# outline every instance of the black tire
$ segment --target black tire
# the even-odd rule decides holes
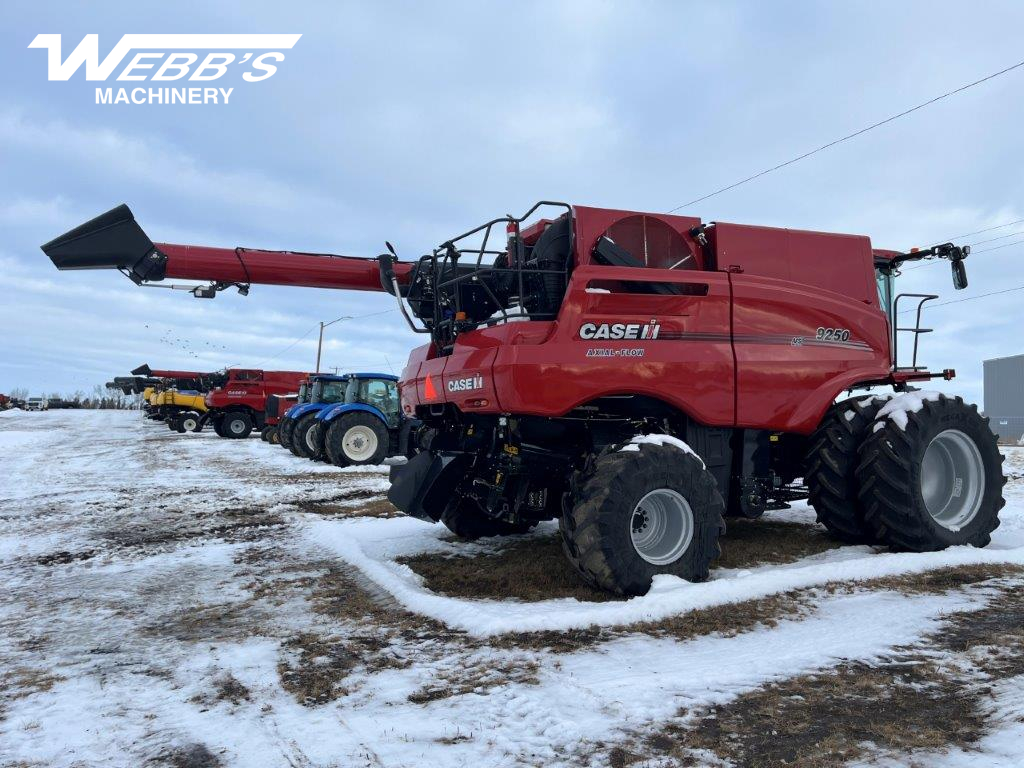
[[[217,435],[222,438],[227,438],[227,435],[224,430],[224,426],[223,417],[219,417],[213,420],[214,431]]]
[[[290,448],[293,454],[301,458],[314,458],[318,452],[314,449],[311,449],[307,443],[307,436],[316,425],[316,420],[317,412],[312,412],[304,415],[296,421],[291,437]]]
[[[690,581],[702,581],[708,577],[711,563],[720,555],[719,538],[725,531],[724,503],[714,478],[699,458],[672,446],[640,444],[637,451],[608,451],[597,457],[591,468],[577,483],[571,500],[560,521],[564,550],[570,561],[583,578],[592,586],[619,594],[638,595],[648,592],[655,574],[672,574]],[[637,506],[648,494],[658,490],[674,492],[686,501],[692,513],[692,537],[674,561],[655,565],[642,557],[633,543],[632,534]]]
[[[278,427],[276,425],[266,428],[268,429],[267,438],[267,442],[273,445],[280,445],[280,436]]]
[[[958,545],[987,546],[999,522],[998,511],[1005,505],[1002,490],[1006,480],[1002,472],[1002,457],[998,449],[996,437],[974,405],[966,405],[961,397],[950,398],[943,395],[936,400],[925,401],[918,412],[908,412],[905,430],[890,418],[882,421],[882,427],[872,432],[861,448],[861,461],[856,470],[866,521],[880,540],[895,550],[920,552],[935,551]],[[963,441],[968,452],[975,448],[980,465],[975,474],[985,483],[973,482],[963,464],[953,471],[964,471],[963,475],[953,475],[949,500],[958,499],[965,488],[968,495],[965,502],[970,506],[970,495],[977,492],[978,500],[974,514],[960,524],[943,525],[929,513],[922,485],[925,472],[922,467],[927,449],[939,435]],[[948,472],[936,473],[932,475],[949,480]]]
[[[173,416],[167,418],[165,423],[170,431],[183,432],[184,430],[179,428],[178,421],[178,416]]]
[[[230,411],[221,420],[223,436],[233,439],[243,439],[249,437],[253,429],[253,421],[250,415],[244,411],[238,410]]]
[[[295,425],[295,420],[289,417],[284,417],[279,421],[278,428],[278,444],[289,451],[291,447],[291,438]]]
[[[856,475],[860,447],[870,433],[871,425],[884,402],[882,398],[864,397],[845,400],[831,407],[816,430],[811,436],[806,461],[805,481],[809,494],[809,500],[817,515],[817,520],[824,525],[833,538],[849,544],[871,544],[877,541],[874,531],[865,522],[863,505],[858,496],[859,485]]]
[[[260,432],[260,439],[265,442],[267,442],[269,433],[272,428],[269,425],[262,428]]]
[[[370,413],[359,411],[353,411],[337,418],[330,424],[324,441],[328,458],[336,466],[363,465],[376,465],[381,463],[388,454],[390,436],[386,426],[379,418]],[[346,439],[354,429],[361,431],[364,439],[372,433],[377,445],[371,452],[354,453],[351,447],[346,445]],[[368,447],[372,447],[372,442]]]
[[[470,541],[486,537],[515,535],[527,533],[537,522],[531,521],[513,523],[488,517],[471,499],[456,496],[449,503],[439,519],[450,531],[460,538]]]
[[[176,418],[180,432],[200,432],[202,428],[202,418],[200,414],[195,412],[186,412]]]

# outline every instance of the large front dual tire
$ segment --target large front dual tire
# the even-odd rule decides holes
[[[354,411],[343,415],[331,422],[324,439],[325,448],[328,459],[337,466],[362,465],[378,465],[387,457],[390,438],[387,428],[378,417],[364,411]]]
[[[221,421],[222,436],[233,439],[243,439],[248,437],[251,433],[253,429],[253,420],[245,411],[231,411],[224,416]]]
[[[999,522],[998,513],[1005,503],[1002,492],[1006,480],[1002,472],[1002,457],[997,446],[997,439],[975,406],[965,404],[960,397],[939,396],[936,400],[926,400],[918,411],[906,413],[905,428],[891,418],[878,422],[861,446],[856,475],[865,522],[879,540],[895,550],[920,552],[935,551],[958,545],[987,546]]]
[[[865,520],[863,504],[858,496],[859,484],[856,475],[860,447],[869,435],[876,415],[884,402],[882,398],[865,397],[845,400],[831,407],[811,437],[806,460],[805,482],[808,489],[810,503],[816,513],[818,522],[823,524],[833,538],[848,544],[869,544],[877,542],[876,534]]]
[[[693,582],[707,579],[712,562],[720,555],[719,537],[725,532],[724,503],[715,480],[698,457],[671,445],[644,444],[600,455],[576,488],[571,507],[562,514],[560,526],[565,554],[581,576],[592,586],[618,594],[635,595],[647,593],[655,576],[667,573]]]

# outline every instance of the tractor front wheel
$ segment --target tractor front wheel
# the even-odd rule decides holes
[[[1002,491],[1006,481],[1001,466],[1003,459],[997,447],[997,438],[975,406],[965,404],[962,398],[939,395],[936,399],[924,400],[917,411],[905,410],[905,426],[890,418],[877,422],[870,437],[863,444],[857,474],[866,521],[881,541],[896,550],[920,552],[935,551],[958,545],[986,546],[999,523],[998,513],[1005,504]]]
[[[388,430],[378,417],[366,412],[355,411],[341,416],[332,423],[328,429],[325,441],[328,457],[336,466],[357,465],[379,465],[387,455],[389,444]]]
[[[642,443],[600,455],[577,486],[571,508],[563,514],[560,524],[564,551],[575,568],[590,585],[619,594],[636,595],[647,593],[655,575],[671,574],[693,582],[707,579],[711,564],[720,554],[718,539],[725,530],[724,503],[714,478],[699,457],[673,446]]]
[[[301,458],[314,458],[316,454],[316,445],[313,441],[315,437],[313,430],[317,423],[316,419],[317,413],[307,413],[296,422],[291,434],[290,447],[293,454]]]

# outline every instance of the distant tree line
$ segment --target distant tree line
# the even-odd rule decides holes
[[[101,385],[96,385],[90,394],[80,389],[69,395],[64,393],[42,393],[32,396],[27,388],[15,388],[6,393],[11,400],[22,403],[30,397],[44,397],[48,399],[50,408],[72,408],[122,410],[133,410],[141,408],[141,395],[126,395],[119,390],[108,389]]]

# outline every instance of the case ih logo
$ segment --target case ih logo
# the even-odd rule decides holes
[[[106,81],[118,70],[117,82],[165,82],[185,81],[191,84],[187,87],[111,87],[95,89],[95,104],[227,104],[235,88],[191,86],[192,83],[208,83],[220,79],[232,68],[242,72],[243,81],[254,83],[268,79],[276,73],[278,63],[285,59],[284,50],[291,49],[302,35],[295,34],[125,34],[101,62],[99,55],[99,37],[89,33],[63,61],[60,34],[38,34],[28,47],[47,49],[48,80],[67,81],[85,64],[85,80]],[[129,61],[121,67],[130,53],[137,50]]]
[[[447,390],[452,393],[459,392],[476,390],[483,388],[483,378],[480,374],[469,377],[465,377],[456,379],[450,379],[447,383]]]
[[[580,338],[586,340],[650,340],[657,339],[660,329],[660,324],[653,318],[649,323],[645,324],[632,323],[628,324],[623,323],[603,324],[586,323],[580,326],[579,333]]]

